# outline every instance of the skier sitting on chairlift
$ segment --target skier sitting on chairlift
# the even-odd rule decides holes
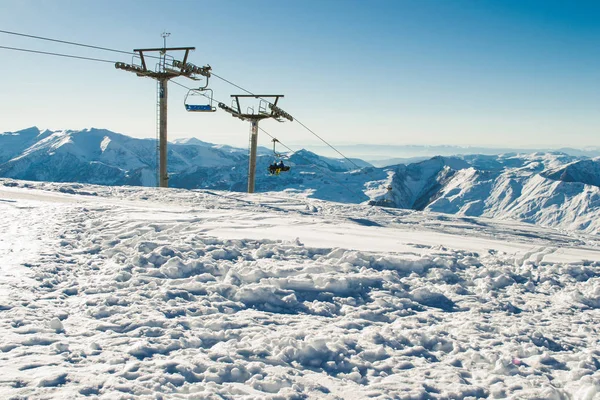
[[[269,171],[271,175],[278,175],[282,172],[285,172],[290,170],[289,166],[284,165],[283,160],[280,159],[278,163],[275,159],[273,162],[269,167]],[[278,158],[281,156],[276,152],[275,145],[278,140],[274,138],[273,141],[273,151],[274,155]]]
[[[278,164],[278,168],[280,171],[281,172],[286,172],[290,170],[290,167],[285,165],[284,165],[283,161],[280,161]]]
[[[284,164],[282,160],[278,161],[280,162],[274,161],[269,167],[269,171],[271,175],[278,175],[282,172],[290,171],[290,167],[285,165]]]

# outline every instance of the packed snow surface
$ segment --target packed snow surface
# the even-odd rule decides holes
[[[201,399],[441,399],[489,398],[598,400],[600,396],[600,243],[598,236],[566,232],[515,222],[328,202],[307,198],[300,192],[247,194],[202,190],[197,191],[41,183],[0,179],[0,398]]]

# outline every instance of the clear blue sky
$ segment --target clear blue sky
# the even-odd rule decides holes
[[[600,146],[600,1],[507,0],[370,0],[235,1],[75,0],[0,0],[0,29],[125,50],[162,46],[161,32],[170,31],[168,46],[196,46],[190,61],[199,65],[209,63],[216,73],[254,92],[286,94],[280,106],[332,143],[433,144],[527,147]],[[3,81],[0,93],[0,131],[12,131],[35,125],[52,129],[104,128],[138,137],[155,137],[156,81],[119,70],[108,64],[0,50]],[[183,108],[184,88],[169,84],[169,138],[196,137],[207,142],[247,145],[249,125],[222,112],[207,115],[186,113]],[[20,47],[129,62],[128,56],[0,34],[0,46]],[[261,126],[287,144],[316,142],[299,124],[265,121]],[[213,78],[216,99],[229,101],[229,95],[241,91]],[[180,77],[177,81],[191,87],[193,82]],[[267,136],[261,135],[260,144],[269,145]]]

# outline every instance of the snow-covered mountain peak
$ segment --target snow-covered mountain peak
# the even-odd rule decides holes
[[[566,182],[578,182],[589,185],[600,187],[600,159],[591,159],[587,160],[578,160],[562,166],[542,172],[541,175],[550,179],[558,180]]]
[[[422,161],[414,164],[422,166],[432,165],[443,166],[447,166],[455,170],[461,170],[459,169],[469,168],[471,165],[463,159],[456,157],[439,156],[435,156],[430,159]]]
[[[203,141],[193,137],[191,138],[182,138],[174,139],[172,142],[176,144],[187,145],[208,146],[212,148],[213,144],[206,142]]]
[[[328,171],[337,172],[342,172],[356,169],[356,164],[360,167],[368,167],[372,165],[361,160],[351,159],[349,161],[345,159],[337,159],[321,156],[306,149],[302,149],[295,152],[289,156],[289,159],[293,164],[298,165],[315,166],[327,169]]]
[[[12,132],[0,132],[0,136],[30,136],[28,137],[35,136],[33,137],[38,136],[41,132],[38,127],[34,126],[32,127],[26,128],[18,131]]]

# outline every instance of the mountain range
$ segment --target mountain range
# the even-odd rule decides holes
[[[455,156],[437,156],[417,162],[379,167],[358,159],[337,159],[321,156],[306,150],[300,150],[285,157],[285,162],[292,167],[290,171],[273,177],[266,170],[275,157],[271,149],[259,148],[256,183],[257,191],[268,192],[284,190],[303,193],[307,196],[327,200],[461,215],[465,217],[481,217],[518,220],[558,228],[597,234],[600,230],[600,158],[592,158],[586,155],[560,152],[508,153],[497,155],[476,154]],[[0,133],[0,177],[39,181],[74,182],[110,185],[156,186],[156,141],[152,139],[139,139],[102,129],[51,131],[33,127],[19,131]],[[216,145],[192,138],[176,140],[169,145],[168,160],[169,186],[176,188],[245,191],[247,183],[248,150],[224,145]]]
[[[407,164],[422,161],[437,155],[446,156],[469,155],[473,154],[488,155],[498,155],[510,153],[528,154],[538,152],[559,152],[574,156],[578,156],[591,158],[600,157],[600,147],[594,146],[589,146],[579,149],[566,147],[553,149],[540,147],[534,148],[502,147],[504,148],[490,147],[468,146],[438,145],[406,145],[356,144],[354,145],[336,145],[337,149],[347,156],[360,158],[367,161],[375,166],[381,167],[399,164]],[[320,145],[312,145],[312,149],[319,154],[327,156],[336,156],[335,152],[328,146]]]

